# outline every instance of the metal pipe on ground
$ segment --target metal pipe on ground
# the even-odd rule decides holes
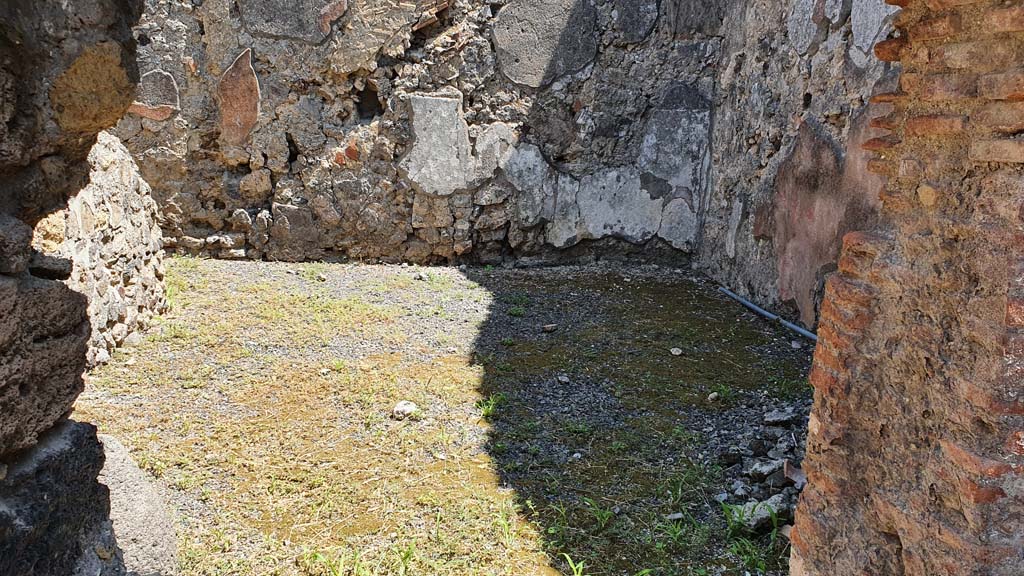
[[[787,320],[756,305],[724,287],[719,287],[720,291],[743,305],[754,312],[772,321],[776,321],[785,327],[817,343],[817,335]]]

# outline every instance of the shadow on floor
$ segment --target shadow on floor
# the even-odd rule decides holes
[[[514,489],[520,513],[538,527],[552,566],[565,574],[574,574],[572,564],[585,564],[584,573],[595,576],[629,574],[719,574],[746,559],[725,554],[728,529],[716,495],[727,489],[715,450],[730,429],[744,430],[743,405],[754,406],[768,398],[809,396],[804,378],[808,352],[791,348],[792,336],[754,317],[704,282],[664,268],[646,268],[644,272],[614,270],[588,277],[594,270],[577,272],[578,278],[559,270],[502,273],[499,278],[484,271],[467,272],[467,276],[493,293],[495,301],[475,343],[475,363],[484,366],[481,409],[492,426],[487,445],[504,486]],[[780,564],[778,555],[767,559],[770,570]]]

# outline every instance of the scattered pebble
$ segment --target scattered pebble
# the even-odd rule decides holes
[[[569,384],[570,382],[570,378],[566,375],[558,375],[557,380],[562,384]]]
[[[713,392],[708,395],[707,400],[713,402],[718,400],[719,398],[719,393],[715,392]]]
[[[330,369],[326,368],[322,368],[319,373],[320,373],[321,376],[326,376],[330,374]]]
[[[397,420],[403,420],[415,414],[419,409],[415,403],[408,401],[399,401],[393,409],[392,416]]]
[[[558,328],[558,324],[549,324],[543,326],[542,329],[544,333],[551,333],[555,332]]]
[[[791,341],[791,347],[794,349],[800,349],[804,346],[803,345],[800,341],[793,340],[795,341]]]
[[[683,354],[683,350],[679,348],[675,347],[677,348],[672,348],[670,349],[670,353],[674,356],[680,356]]]
[[[321,273],[316,276],[317,281],[321,282],[325,282],[327,281],[327,277],[325,274]]]

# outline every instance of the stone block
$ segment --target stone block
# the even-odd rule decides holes
[[[979,94],[981,97],[993,100],[1024,100],[1024,69],[1019,69],[1008,72],[983,76],[979,82]]]
[[[969,156],[971,160],[979,162],[988,162],[1011,163],[1017,164],[1024,163],[1024,141],[1008,139],[990,139],[977,141],[971,143]]]
[[[347,0],[240,0],[240,5],[246,26],[253,35],[274,38],[283,38],[317,44],[325,40],[330,33],[332,24],[347,12]]]
[[[0,213],[0,274],[20,274],[26,270],[31,259],[31,245],[33,233],[32,228],[23,222],[7,214]]]
[[[984,128],[998,132],[1011,134],[1024,131],[1024,102],[995,102],[984,107],[972,116],[973,121]]]
[[[220,106],[220,124],[222,141],[229,146],[241,146],[246,142],[250,133],[257,123],[261,107],[261,94],[259,82],[252,64],[250,49],[245,49],[225,72],[220,80],[218,91]]]
[[[109,491],[97,479],[104,462],[102,447],[97,438],[95,426],[66,420],[45,434],[35,446],[6,461],[7,473],[0,481],[0,573],[9,576],[117,576],[126,574],[109,519],[110,507]]]
[[[17,315],[4,317],[8,343],[0,354],[0,411],[4,416],[0,421],[0,455],[29,447],[35,442],[39,434],[47,430],[67,413],[83,387],[82,374],[85,368],[87,343],[89,332],[85,298],[59,282],[28,277],[19,280],[17,290],[5,282],[4,292],[15,295]]]
[[[658,19],[658,2],[653,0],[614,0],[614,20],[616,29],[621,33],[624,41],[628,43],[640,43],[650,35]]]
[[[409,108],[413,140],[409,153],[398,164],[407,174],[409,179],[426,193],[441,196],[448,196],[456,191],[467,187],[474,175],[475,167],[467,125],[463,115],[461,98],[445,95],[416,94],[409,98]]]
[[[494,43],[502,71],[513,82],[535,88],[548,85],[556,79],[580,70],[593,61],[597,53],[597,10],[593,3],[588,0],[515,0],[501,10],[494,28]]]

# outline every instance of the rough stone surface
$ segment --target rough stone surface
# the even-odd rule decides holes
[[[589,257],[608,246],[643,250],[683,264],[695,256],[697,267],[757,302],[813,327],[826,273],[833,268],[842,234],[871,220],[878,180],[844,152],[846,144],[875,136],[867,124],[868,96],[891,79],[886,66],[868,57],[863,48],[890,31],[891,11],[879,3],[789,1],[765,6],[739,0],[713,2],[624,0],[603,3],[569,0],[450,3],[429,1],[338,4],[309,0],[310,11],[291,11],[275,19],[275,2],[211,0],[187,8],[168,0],[150,0],[135,36],[147,39],[139,56],[145,84],[163,95],[138,102],[116,130],[136,158],[158,204],[168,249],[224,257],[311,259],[323,257],[424,262],[556,262]],[[834,154],[840,190],[810,175],[809,130]],[[821,207],[807,227],[787,224],[786,206]],[[317,29],[321,8],[337,19]],[[629,215],[608,213],[620,208],[640,211]]]
[[[105,457],[105,462],[98,480],[110,490],[110,517],[118,547],[121,551],[127,576],[173,576],[178,574],[177,540],[173,518],[163,497],[144,472],[137,467],[127,449],[113,437],[100,435]]]
[[[66,575],[75,576],[119,576],[125,574],[122,558],[109,520],[110,500],[108,489],[96,479],[104,463],[103,449],[97,438],[95,426],[67,421],[53,428],[32,448],[23,453],[14,461],[7,461],[6,475],[0,481],[0,573],[12,576]]]
[[[324,40],[330,32],[332,23],[342,16],[347,8],[347,0],[301,0],[297,2],[289,0],[241,0],[239,4],[242,18],[248,31],[254,35],[275,38],[285,38],[313,43],[318,43]]]
[[[498,60],[505,75],[512,81],[535,88],[546,85],[566,74],[578,71],[591,62],[597,54],[598,35],[596,7],[588,0],[544,0],[536,1],[514,0],[502,10],[494,27],[494,38]]]
[[[658,3],[653,0],[615,0],[613,16],[616,28],[622,32],[624,42],[635,43],[643,41],[653,30],[658,18]]]
[[[964,67],[926,55],[989,46],[997,30],[985,23],[991,4],[966,2],[911,3],[898,17],[899,38],[876,47],[877,55],[901,62],[901,91],[881,98],[890,101],[875,122],[891,131],[863,144],[873,154],[869,168],[888,179],[881,189],[881,218],[874,226],[845,236],[837,271],[828,277],[811,380],[815,390],[804,469],[809,483],[802,494],[792,535],[792,575],[868,574],[1009,576],[1024,573],[1024,452],[1021,433],[1024,306],[1020,258],[1021,208],[1024,197],[1024,158],[1009,158],[978,143],[1012,143],[979,113],[1000,97],[978,97],[973,88],[979,72],[999,74],[1018,66],[1012,59],[978,58]],[[1001,47],[1024,43],[1024,25],[998,37]],[[870,25],[864,42],[878,38]],[[874,12],[864,17],[874,23],[880,17]]]
[[[408,154],[400,163],[400,167],[407,172],[409,179],[425,193],[436,196],[448,196],[458,190],[467,188],[470,183],[468,178],[474,176],[473,161],[467,125],[463,115],[461,97],[414,95],[409,101],[413,140]]]
[[[51,261],[71,264],[66,274],[55,270],[52,276],[65,279],[69,288],[86,296],[91,327],[88,360],[90,366],[106,361],[115,348],[123,343],[130,335],[147,327],[154,314],[165,309],[161,243],[162,234],[156,222],[157,208],[150,194],[150,187],[140,178],[136,165],[123,145],[112,135],[102,132],[87,159],[92,168],[89,184],[70,201],[68,209],[51,214],[35,228],[36,249],[51,256]],[[34,274],[46,274],[46,266],[33,265]]]
[[[89,333],[85,298],[53,278],[68,273],[68,264],[38,257],[25,239],[40,219],[65,205],[68,198],[88,183],[89,165],[86,159],[99,131],[119,118],[131,103],[137,72],[131,57],[131,27],[142,6],[123,0],[99,0],[86,3],[47,3],[12,1],[0,4],[0,86],[4,122],[0,122],[0,309],[3,313],[0,336],[0,457],[32,446],[38,438],[66,415],[83,386],[82,376]]]
[[[128,0],[95,0],[88,2],[40,2],[13,0],[0,3],[0,227],[0,573],[15,576],[105,576],[125,573],[108,518],[109,502],[106,490],[96,479],[104,459],[93,426],[64,421],[82,388],[89,331],[85,297],[53,278],[66,276],[73,269],[68,262],[36,253],[25,240],[40,220],[61,207],[87,183],[90,168],[86,158],[100,131],[117,121],[130,106],[138,77],[130,31],[141,11],[141,3]]]
[[[891,19],[871,16],[892,11],[881,2],[826,3],[798,0],[742,9],[734,3],[725,19],[733,25],[721,61],[711,134],[711,162],[709,192],[702,209],[696,267],[735,291],[765,307],[813,328],[817,317],[826,274],[834,269],[843,233],[870,225],[876,216],[881,179],[869,173],[859,145],[880,133],[867,125],[871,116],[883,113],[882,104],[868,104],[871,95],[890,89],[895,81],[888,64],[865,56],[865,49],[855,44],[853,28],[861,36],[865,21],[874,21],[870,43],[891,31]]]

